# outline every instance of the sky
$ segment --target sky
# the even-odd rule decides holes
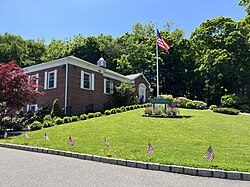
[[[0,0],[0,34],[7,32],[11,34],[18,35],[25,39],[33,39],[44,38],[47,44],[52,38],[59,39],[73,38],[76,35],[81,34],[85,37],[90,36],[97,36],[101,34],[107,35],[110,34],[115,38],[121,36],[127,32],[131,33],[133,25],[138,22],[144,25],[152,21],[157,23],[159,29],[162,29],[165,23],[171,21],[175,23],[174,28],[180,28],[184,30],[186,39],[190,37],[190,33],[202,23],[208,19],[216,18],[220,16],[229,17],[236,21],[242,19],[246,14],[243,7],[238,7],[238,0],[177,0],[179,1],[169,0]]]

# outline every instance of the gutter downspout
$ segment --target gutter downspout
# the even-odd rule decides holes
[[[65,109],[64,112],[65,116],[67,113],[67,102],[68,96],[67,98],[68,92],[68,62],[66,57],[65,60],[66,69],[65,72],[66,70],[65,75],[65,96],[64,109]]]

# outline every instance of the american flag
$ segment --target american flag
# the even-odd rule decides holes
[[[29,138],[28,133],[27,135],[27,131],[25,134],[25,138]]]
[[[4,138],[6,139],[8,136],[8,134],[6,130],[4,133]]]
[[[166,51],[168,54],[168,51],[170,48],[169,44],[162,38],[157,28],[157,43],[159,46],[160,47]]]
[[[112,148],[112,146],[111,146],[105,136],[104,141],[104,145],[110,147],[108,148]]]
[[[213,147],[209,146],[208,150],[205,152],[204,157],[211,161],[213,160],[215,156],[214,155],[213,150],[212,152],[212,148]]]
[[[47,140],[48,142],[49,138],[49,137],[47,133],[45,133],[45,140]]]
[[[74,144],[74,142],[71,136],[70,136],[68,141],[68,145],[73,146]]]
[[[148,145],[147,152],[149,156],[153,153],[154,153],[154,150],[150,143],[148,143]]]

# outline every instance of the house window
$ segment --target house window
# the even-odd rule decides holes
[[[83,89],[92,90],[94,90],[94,74],[89,73],[82,71],[81,72],[81,79],[80,83],[81,81],[80,85],[81,83],[80,87]]]
[[[55,71],[45,72],[44,81],[44,89],[52,89],[57,87],[57,70],[53,70]]]
[[[113,81],[106,79],[104,79],[104,93],[109,94],[113,94]]]
[[[29,76],[30,78],[31,84],[37,85],[35,86],[37,87],[33,90],[38,90],[38,81],[39,75],[37,72],[37,74]]]
[[[28,111],[35,112],[39,109],[38,108],[37,104],[29,104],[31,105],[27,105],[27,113]]]

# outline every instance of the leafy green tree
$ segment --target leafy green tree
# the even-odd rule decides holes
[[[117,87],[116,85],[114,91],[115,101],[118,106],[120,106],[128,105],[132,104],[133,98],[133,94],[135,90],[134,84],[133,84],[128,81],[126,82],[121,82]]]
[[[52,109],[50,115],[53,117],[62,117],[63,115],[63,113],[59,104],[59,100],[57,99],[55,99],[53,103]]]

